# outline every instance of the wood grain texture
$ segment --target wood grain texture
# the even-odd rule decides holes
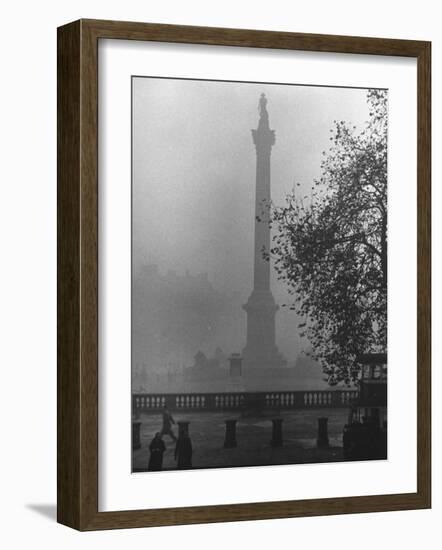
[[[371,38],[196,27],[108,21],[82,20],[58,28],[58,385],[58,521],[79,530],[106,529],[261,519],[428,508],[431,502],[430,421],[431,290],[430,265],[431,96],[430,91],[431,50],[429,42]],[[103,38],[328,52],[416,57],[418,64],[418,252],[418,446],[417,493],[405,494],[243,504],[112,512],[98,512],[98,123],[98,40]]]
[[[417,479],[418,491],[431,507],[431,43],[425,43],[418,58],[418,126],[417,163],[417,223],[418,227],[417,244],[417,316],[417,432],[418,454]]]
[[[186,43],[261,48],[284,49],[323,52],[382,55],[395,55],[417,57],[425,43],[420,41],[327,35],[221,28],[172,25],[114,21],[82,20],[83,25],[94,35],[101,38],[182,43]]]
[[[79,423],[81,410],[80,391],[81,386],[79,344],[80,322],[80,305],[79,301],[80,283],[80,213],[79,192],[80,170],[80,23],[76,22],[58,31],[58,70],[57,92],[58,96],[57,137],[57,234],[57,390],[57,520],[73,527],[79,527],[80,485],[80,469],[81,457],[79,435]]]

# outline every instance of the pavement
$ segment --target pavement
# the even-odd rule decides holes
[[[301,410],[285,412],[279,415],[282,419],[283,447],[274,448],[269,444],[272,437],[272,419],[276,415],[248,416],[225,413],[198,412],[173,414],[175,421],[189,421],[189,434],[192,441],[193,451],[192,468],[216,468],[246,466],[327,462],[336,462],[344,460],[342,449],[342,437],[343,429],[348,417],[348,409],[334,409]],[[133,472],[146,471],[149,459],[149,445],[155,433],[161,430],[162,420],[161,413],[140,414],[141,449],[133,451]],[[328,417],[329,449],[318,449],[316,444],[318,417]],[[163,458],[163,470],[177,469],[174,457],[175,442],[166,434],[163,438],[166,445],[166,451]],[[237,418],[236,431],[237,448],[224,448],[225,428],[225,420]],[[174,426],[174,434],[178,434],[177,426]]]

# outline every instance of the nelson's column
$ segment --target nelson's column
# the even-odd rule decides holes
[[[255,229],[254,258],[254,283],[253,290],[247,302],[243,307],[247,314],[247,342],[243,351],[244,369],[263,369],[283,367],[286,362],[278,350],[275,343],[275,315],[278,309],[270,288],[270,262],[263,259],[263,250],[268,252],[270,248],[269,208],[271,195],[270,188],[270,167],[271,149],[275,142],[275,131],[270,129],[267,108],[267,99],[262,93],[259,102],[259,121],[258,128],[252,131],[253,140],[255,145],[257,162],[256,167]]]

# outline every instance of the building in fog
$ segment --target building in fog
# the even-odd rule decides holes
[[[184,368],[194,366],[195,355],[200,351],[208,357],[215,355],[219,363],[221,351],[228,347],[231,341],[238,340],[238,346],[242,336],[243,316],[238,293],[233,292],[228,295],[215,289],[206,274],[193,274],[188,271],[182,275],[170,270],[163,274],[156,265],[148,264],[134,277],[133,294],[136,298],[133,303],[133,363],[136,371],[151,374],[182,373]]]

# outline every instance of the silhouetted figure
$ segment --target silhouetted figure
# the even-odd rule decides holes
[[[172,424],[175,424],[175,421],[169,411],[168,410],[165,406],[163,412],[162,416],[162,420],[163,424],[162,425],[161,436],[168,435],[174,440],[172,441],[177,441],[177,439],[175,435],[172,430]]]
[[[148,471],[158,471],[162,470],[163,454],[166,448],[161,436],[160,432],[157,432],[154,437],[149,446],[150,453],[150,457],[148,465]]]
[[[192,467],[192,452],[193,454],[192,444],[190,438],[187,434],[183,434],[178,440],[176,444],[174,457],[177,461],[177,465],[178,469],[184,469]]]

